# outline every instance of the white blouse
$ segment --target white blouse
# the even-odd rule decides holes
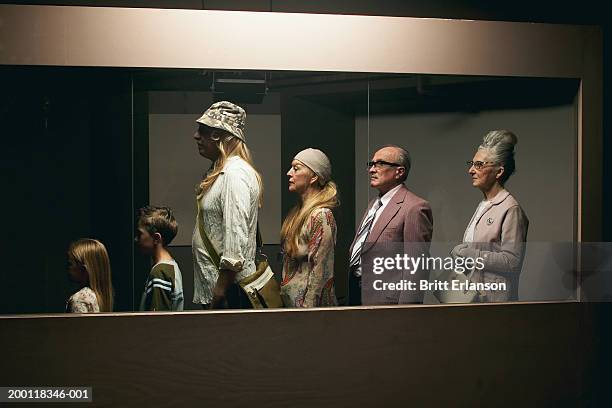
[[[198,200],[204,229],[209,239],[220,256],[220,268],[237,272],[235,280],[239,281],[255,272],[256,238],[258,203],[260,190],[255,171],[247,162],[237,156],[232,156],[227,160],[222,172],[208,191]],[[208,304],[212,302],[213,292],[218,276],[218,271],[211,259],[201,238],[197,218],[192,238],[192,251],[194,263],[194,293],[193,304]]]

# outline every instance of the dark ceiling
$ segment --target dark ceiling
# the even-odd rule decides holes
[[[310,13],[379,15],[489,20],[540,22],[572,24],[585,24],[602,25],[610,21],[605,2],[592,0],[574,1],[570,2],[543,0],[538,1],[518,0],[504,2],[485,0],[432,0],[426,1],[418,0],[132,0],[128,1],[114,0],[75,0],[53,1],[38,0],[40,1],[8,1],[2,3],[18,4],[96,6],[101,7],[129,7],[228,10]]]

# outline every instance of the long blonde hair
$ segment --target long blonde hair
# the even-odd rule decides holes
[[[113,310],[113,290],[111,276],[110,262],[106,248],[102,243],[94,239],[80,239],[71,243],[68,250],[68,256],[87,271],[89,279],[89,286],[96,295],[100,311],[103,312],[109,312]]]
[[[255,173],[259,187],[259,206],[261,207],[263,203],[263,184],[261,175],[255,168],[250,151],[244,142],[239,138],[226,131],[219,129],[214,129],[210,137],[215,143],[219,150],[219,156],[213,164],[211,171],[208,173],[196,188],[197,196],[199,200],[212,186],[222,172],[227,160],[233,156],[238,156],[250,165]]]
[[[290,257],[295,257],[298,250],[298,240],[301,230],[313,211],[322,208],[332,209],[340,205],[339,201],[337,187],[334,181],[330,181],[308,196],[305,201],[300,201],[296,206],[292,208],[288,215],[283,222],[281,230],[281,240],[284,252]]]

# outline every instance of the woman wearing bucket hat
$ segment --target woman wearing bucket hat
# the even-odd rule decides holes
[[[194,262],[194,295],[193,302],[207,308],[249,308],[251,303],[236,283],[255,273],[257,217],[258,209],[262,199],[263,188],[260,174],[255,170],[251,156],[246,144],[244,131],[246,114],[242,108],[232,103],[224,101],[215,103],[197,120],[199,126],[194,135],[200,155],[213,161],[212,166],[196,188],[196,199],[198,211],[192,242],[192,247]]]
[[[332,211],[339,203],[336,184],[331,180],[331,165],[326,155],[320,150],[309,148],[298,153],[294,158],[287,174],[289,178],[289,191],[299,195],[299,202],[291,211],[283,223],[281,231],[282,248],[284,252],[281,293],[285,307],[307,307],[332,306],[337,304],[334,287],[334,248],[336,240],[336,224]]]

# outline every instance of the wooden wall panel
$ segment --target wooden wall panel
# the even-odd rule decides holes
[[[592,395],[590,373],[597,363],[594,336],[598,329],[592,323],[589,304],[572,303],[450,306],[410,306],[395,308],[250,312],[190,312],[171,314],[68,315],[45,318],[26,316],[0,319],[2,359],[0,385],[74,385],[92,386],[95,406],[191,406],[326,407],[357,406],[363,407],[398,406],[581,406]]]

